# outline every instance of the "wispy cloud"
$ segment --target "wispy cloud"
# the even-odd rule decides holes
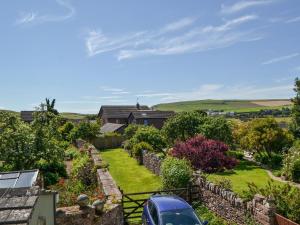
[[[165,26],[162,30],[162,32],[166,32],[179,30],[188,26],[192,25],[196,20],[196,19],[191,17],[187,17],[185,18],[184,18],[180,20],[173,23],[171,23]]]
[[[15,24],[20,25],[39,24],[47,22],[59,22],[67,20],[74,16],[76,11],[74,7],[72,6],[68,0],[56,0],[56,1],[60,6],[64,7],[67,11],[68,12],[64,15],[39,15],[39,13],[33,12],[24,12],[20,13],[19,17],[16,21]]]
[[[284,61],[300,56],[300,54],[298,53],[293,53],[288,55],[287,55],[274,58],[273,58],[262,63],[262,65],[267,65],[280,62],[283,61]]]
[[[122,97],[120,96],[83,96],[82,98],[86,100],[101,100],[106,99],[104,100],[111,99],[119,99]]]
[[[299,16],[297,17],[296,17],[286,20],[286,23],[291,23],[300,22],[300,16]]]
[[[257,15],[246,15],[234,19],[223,22],[221,25],[212,25],[198,26],[194,18],[186,18],[167,25],[157,30],[151,31],[140,31],[118,37],[110,37],[106,35],[101,31],[90,31],[86,39],[86,48],[89,56],[93,56],[109,52],[115,52],[119,61],[121,60],[149,55],[171,55],[205,51],[219,48],[223,48],[245,41],[256,41],[261,39],[262,35],[257,34],[254,30],[249,30],[241,28],[242,25],[248,22],[258,19]]]
[[[115,95],[123,95],[130,94],[130,92],[125,90],[121,88],[117,88],[106,86],[101,86],[100,88],[101,90],[106,92],[110,92],[110,94]]]
[[[228,14],[239,12],[249,8],[257,6],[266,5],[274,2],[274,0],[243,0],[245,1],[241,1],[234,3],[236,4],[230,5],[224,5],[224,3],[221,7],[221,13]]]
[[[19,18],[17,19],[16,24],[25,24],[33,22],[36,18],[37,14],[32,12],[28,12],[30,13],[21,13]]]
[[[282,77],[274,79],[274,82],[279,83],[285,82],[289,82],[289,83],[293,81],[295,78],[295,76],[284,76],[286,77]]]

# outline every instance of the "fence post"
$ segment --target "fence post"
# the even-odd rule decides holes
[[[119,185],[118,188],[120,191],[122,196],[121,201],[121,205],[123,213],[122,212],[123,216],[123,224],[126,225],[127,223],[126,219],[125,218],[124,205],[124,201],[123,203],[124,199],[124,193],[122,189],[121,189]]]

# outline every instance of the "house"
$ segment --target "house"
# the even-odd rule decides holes
[[[164,111],[146,110],[138,110],[140,111],[131,112],[128,118],[128,123],[131,124],[150,125],[151,125],[159,129],[160,129],[163,127],[164,123],[167,119],[176,114],[172,111]]]
[[[56,192],[46,191],[42,190],[37,184],[38,178],[38,170],[28,170],[26,171],[19,171],[0,173],[0,224],[11,224],[34,225],[55,225],[56,200]]]
[[[145,106],[137,104],[138,105],[106,105],[102,106],[98,114],[98,116],[101,120],[103,125],[104,124],[108,123],[123,124],[128,124],[128,118],[131,112],[135,112],[141,110],[149,110],[151,109],[147,106]]]
[[[25,122],[31,123],[34,119],[33,114],[35,111],[21,111],[20,116],[21,114],[21,119]]]
[[[100,133],[104,134],[107,133],[111,133],[115,132],[116,133],[123,134],[126,127],[126,124],[121,124],[111,123],[107,123],[103,125],[100,130]]]

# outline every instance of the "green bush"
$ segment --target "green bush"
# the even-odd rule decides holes
[[[71,133],[75,126],[72,122],[69,121],[65,123],[65,124],[58,128],[58,130],[61,135],[63,139],[63,140],[67,141],[71,141]]]
[[[233,145],[233,141],[232,128],[229,121],[227,119],[220,117],[205,117],[204,123],[199,126],[199,133],[206,137],[206,138],[221,141],[231,146]]]
[[[92,161],[86,153],[82,153],[81,156],[73,161],[73,165],[71,173],[72,177],[73,177],[80,181],[86,186],[91,186],[95,184],[97,179],[96,176],[96,171],[93,165],[93,163]]]
[[[141,157],[142,155],[142,151],[144,150],[148,150],[146,151],[152,152],[154,151],[153,147],[149,144],[145,142],[141,142],[139,143],[138,143],[133,146],[133,150],[132,152],[135,157]]]
[[[255,153],[254,157],[256,161],[273,169],[277,169],[281,167],[282,165],[283,159],[283,155],[279,153],[271,153],[270,157],[266,152]]]
[[[241,151],[236,151],[230,150],[226,152],[227,156],[230,156],[240,160],[242,160],[244,156],[244,153]]]
[[[44,179],[44,183],[46,187],[50,185],[52,185],[58,182],[59,178],[64,177],[62,178],[66,178],[67,176],[67,174],[65,166],[63,162],[49,162],[45,160],[41,160],[37,163],[37,167],[42,175]]]
[[[130,140],[126,140],[123,145],[125,150],[132,150],[133,148],[134,143],[133,142],[131,138]]]
[[[136,132],[139,128],[140,126],[141,128],[141,125],[131,124],[127,126],[124,131],[124,136],[125,134],[126,139],[130,139],[134,136]]]
[[[182,188],[187,187],[192,177],[192,170],[191,166],[188,161],[171,157],[167,157],[163,162],[161,168],[161,175],[163,186],[163,188],[167,189],[178,188]]]
[[[75,159],[79,157],[81,155],[78,149],[72,146],[73,147],[69,147],[65,152],[65,157],[69,160]]]
[[[222,177],[222,178],[219,179],[215,181],[215,184],[224,189],[228,190],[232,190],[232,184],[231,180]]]
[[[299,159],[295,161],[293,165],[291,173],[292,173],[292,180],[296,182],[300,182],[300,159]]]
[[[135,134],[131,139],[132,141],[136,143],[145,142],[149,144],[153,147],[155,151],[159,152],[163,152],[163,149],[167,146],[164,137],[161,135],[160,130],[156,129],[157,128],[150,126],[146,126],[148,127],[141,127],[137,130]]]
[[[291,180],[295,180],[293,181],[299,182],[300,179],[299,174],[299,170],[300,152],[300,148],[298,147],[292,147],[284,156],[282,172],[282,175],[286,177],[286,179]]]
[[[73,128],[70,134],[71,140],[82,139],[88,141],[90,141],[99,135],[100,131],[100,127],[98,123],[94,123],[87,121],[83,121],[81,122]]]

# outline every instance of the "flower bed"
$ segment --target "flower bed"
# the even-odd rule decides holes
[[[81,149],[81,153],[80,157],[74,160],[71,178],[66,182],[62,180],[56,187],[60,190],[61,200],[60,205],[62,206],[67,205],[68,207],[57,208],[57,217],[56,221],[58,225],[80,225],[84,224],[95,225],[109,225],[113,224],[118,225],[123,225],[123,211],[120,203],[122,198],[122,196],[115,183],[106,168],[102,168],[104,163],[102,161],[96,148],[92,145],[83,144]]]

